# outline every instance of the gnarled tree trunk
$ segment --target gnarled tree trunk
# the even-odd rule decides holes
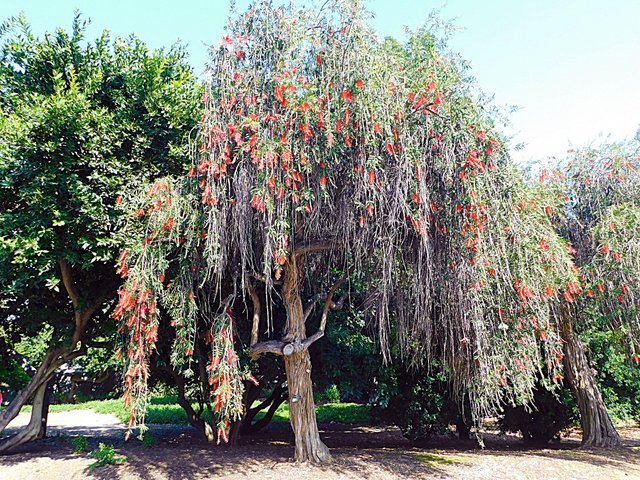
[[[283,351],[288,386],[290,419],[295,438],[295,461],[305,462],[324,463],[332,461],[328,448],[321,440],[318,429],[313,396],[313,387],[311,377],[311,363],[308,348],[288,354],[287,350]],[[283,300],[287,315],[285,341],[298,344],[306,338],[305,318],[299,288],[298,270],[295,256],[287,266],[282,292]]]
[[[29,424],[18,433],[1,441],[0,444],[0,454],[5,453],[14,448],[27,442],[41,438],[41,433],[43,430],[43,421],[45,426],[44,429],[46,435],[46,410],[47,410],[45,398],[46,397],[47,383],[40,383],[35,393],[32,406],[31,418]]]
[[[567,379],[576,397],[580,412],[580,419],[583,431],[582,445],[586,447],[598,447],[609,448],[621,446],[621,440],[609,416],[594,375],[590,367],[582,344],[574,329],[568,310],[565,305],[563,316],[563,322],[561,326],[561,333],[564,344],[564,363]]]
[[[48,406],[49,402],[46,396],[47,385],[54,375],[57,369],[69,361],[85,354],[87,350],[84,344],[87,326],[90,320],[102,304],[102,297],[87,309],[83,306],[85,302],[74,280],[71,266],[66,259],[60,259],[59,264],[62,280],[74,309],[74,321],[75,325],[70,343],[55,350],[47,352],[41,364],[27,385],[0,414],[0,434],[17,415],[29,399],[33,397],[33,408],[30,424],[17,434],[0,441],[0,455],[19,445],[46,436]],[[110,293],[109,288],[105,292]]]

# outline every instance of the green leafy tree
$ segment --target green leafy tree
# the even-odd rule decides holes
[[[187,151],[186,138],[199,117],[200,87],[185,60],[185,53],[180,47],[150,52],[143,42],[133,37],[111,39],[107,30],[95,41],[84,41],[86,23],[77,13],[70,32],[61,29],[37,39],[23,17],[8,19],[0,28],[0,270],[0,336],[9,347],[25,337],[33,336],[46,325],[52,332],[42,362],[28,384],[0,415],[0,431],[19,411],[21,406],[33,397],[34,406],[30,425],[14,437],[6,438],[0,446],[1,452],[43,434],[40,419],[46,415],[45,387],[57,369],[108,338],[116,329],[108,314],[117,292],[118,277],[112,268],[118,251],[117,222],[118,205],[129,190],[154,178],[181,171]]]

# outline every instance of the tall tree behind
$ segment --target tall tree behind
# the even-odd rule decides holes
[[[54,328],[48,352],[26,388],[0,414],[0,432],[31,397],[34,405],[30,424],[21,432],[0,442],[0,452],[36,437],[46,423],[45,387],[57,368],[81,354],[112,326],[107,313],[115,298],[118,282],[113,266],[118,250],[116,211],[123,193],[152,178],[181,171],[187,150],[186,137],[199,118],[199,86],[185,60],[185,53],[180,47],[150,52],[142,41],[134,38],[111,40],[106,30],[94,43],[83,40],[86,24],[76,13],[70,33],[60,29],[39,39],[32,34],[24,17],[9,19],[0,28],[0,202],[0,333],[9,345],[24,335],[31,335],[48,325]]]
[[[637,138],[629,142],[605,143],[597,147],[585,147],[572,152],[560,171],[543,171],[541,179],[560,186],[559,194],[567,195],[566,210],[561,227],[576,249],[576,262],[583,274],[582,288],[586,294],[562,305],[564,329],[566,375],[578,400],[583,430],[583,444],[589,446],[614,447],[620,445],[620,439],[609,416],[585,350],[577,334],[586,327],[606,324],[622,333],[629,353],[629,361],[639,363],[637,338],[640,331],[640,295],[637,288],[640,283],[640,201],[640,146]]]

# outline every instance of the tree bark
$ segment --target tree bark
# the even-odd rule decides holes
[[[199,415],[198,416],[186,397],[185,386],[185,381],[183,377],[177,373],[171,368],[167,368],[173,377],[178,387],[178,403],[185,411],[189,422],[202,436],[209,443],[213,443],[215,439],[215,434],[212,426]]]
[[[30,441],[37,440],[42,429],[43,416],[45,412],[45,399],[48,382],[40,383],[35,393],[32,408],[31,416],[29,424],[18,433],[1,441],[0,442],[0,454],[3,454],[16,447]]]
[[[311,377],[311,362],[307,348],[300,351],[295,351],[289,355],[284,355],[285,370],[287,375],[290,417],[295,439],[295,459],[300,462],[327,463],[331,461],[331,456],[327,447],[321,440],[318,429],[313,396],[313,387]],[[302,343],[306,338],[306,331],[304,313],[299,288],[298,267],[297,263],[301,261],[294,256],[286,266],[286,272],[282,290],[282,297],[287,315],[285,335],[285,342]]]
[[[56,361],[59,352],[48,352],[45,356],[40,366],[35,373],[30,381],[25,388],[21,390],[5,409],[0,414],[0,432],[4,431],[7,426],[19,413],[21,409],[34,394],[43,384],[46,385],[59,365]]]
[[[0,454],[5,453],[9,450],[23,443],[36,439],[40,436],[46,436],[46,419],[48,412],[48,400],[44,398],[48,383],[60,366],[86,353],[86,344],[84,344],[87,326],[92,317],[102,304],[104,296],[100,298],[90,307],[83,309],[82,304],[82,297],[73,277],[72,267],[66,259],[60,259],[58,263],[63,283],[71,301],[74,311],[74,320],[75,326],[70,344],[47,352],[41,364],[27,385],[0,414],[0,434],[18,414],[27,401],[33,396],[33,407],[31,421],[29,425],[19,433],[0,443]],[[37,421],[37,426],[32,426],[33,421]],[[112,289],[106,289],[104,293],[109,293]],[[36,410],[36,402],[40,403]],[[37,427],[34,435],[32,430]]]
[[[565,305],[563,315],[563,322],[561,326],[561,335],[564,342],[564,363],[567,379],[576,397],[580,412],[580,419],[583,431],[582,446],[588,447],[612,448],[621,446],[621,440],[610,418],[594,375],[588,363],[584,348],[574,329],[570,314]]]
[[[40,425],[39,430],[36,437],[37,440],[41,440],[46,438],[47,434],[49,406],[50,406],[51,400],[53,393],[53,386],[55,381],[56,375],[54,374],[52,379],[47,382],[44,396],[41,411]]]

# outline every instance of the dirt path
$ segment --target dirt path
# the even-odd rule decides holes
[[[308,479],[444,479],[567,480],[640,480],[640,428],[620,429],[626,448],[612,451],[585,451],[580,449],[576,434],[544,449],[524,449],[516,437],[490,434],[485,435],[486,450],[479,450],[475,442],[462,442],[446,437],[435,439],[429,448],[413,448],[395,428],[339,425],[322,425],[322,436],[333,451],[334,464],[324,467],[294,464],[291,460],[293,452],[291,431],[286,425],[275,425],[268,431],[246,440],[234,448],[209,446],[194,436],[191,428],[182,426],[150,426],[157,444],[150,448],[142,446],[138,441],[123,442],[124,427],[109,416],[76,411],[63,414],[51,413],[52,436],[44,441],[24,447],[14,454],[0,458],[0,480],[58,480],[93,479],[125,480],[204,479],[218,478],[233,479],[257,478],[261,480]],[[100,441],[115,444],[117,453],[128,457],[126,464],[99,468],[90,474],[88,467],[92,461],[87,455],[74,455],[67,435],[77,435],[80,431],[89,437],[90,448],[95,448]],[[92,422],[93,427],[88,428],[85,422]]]

